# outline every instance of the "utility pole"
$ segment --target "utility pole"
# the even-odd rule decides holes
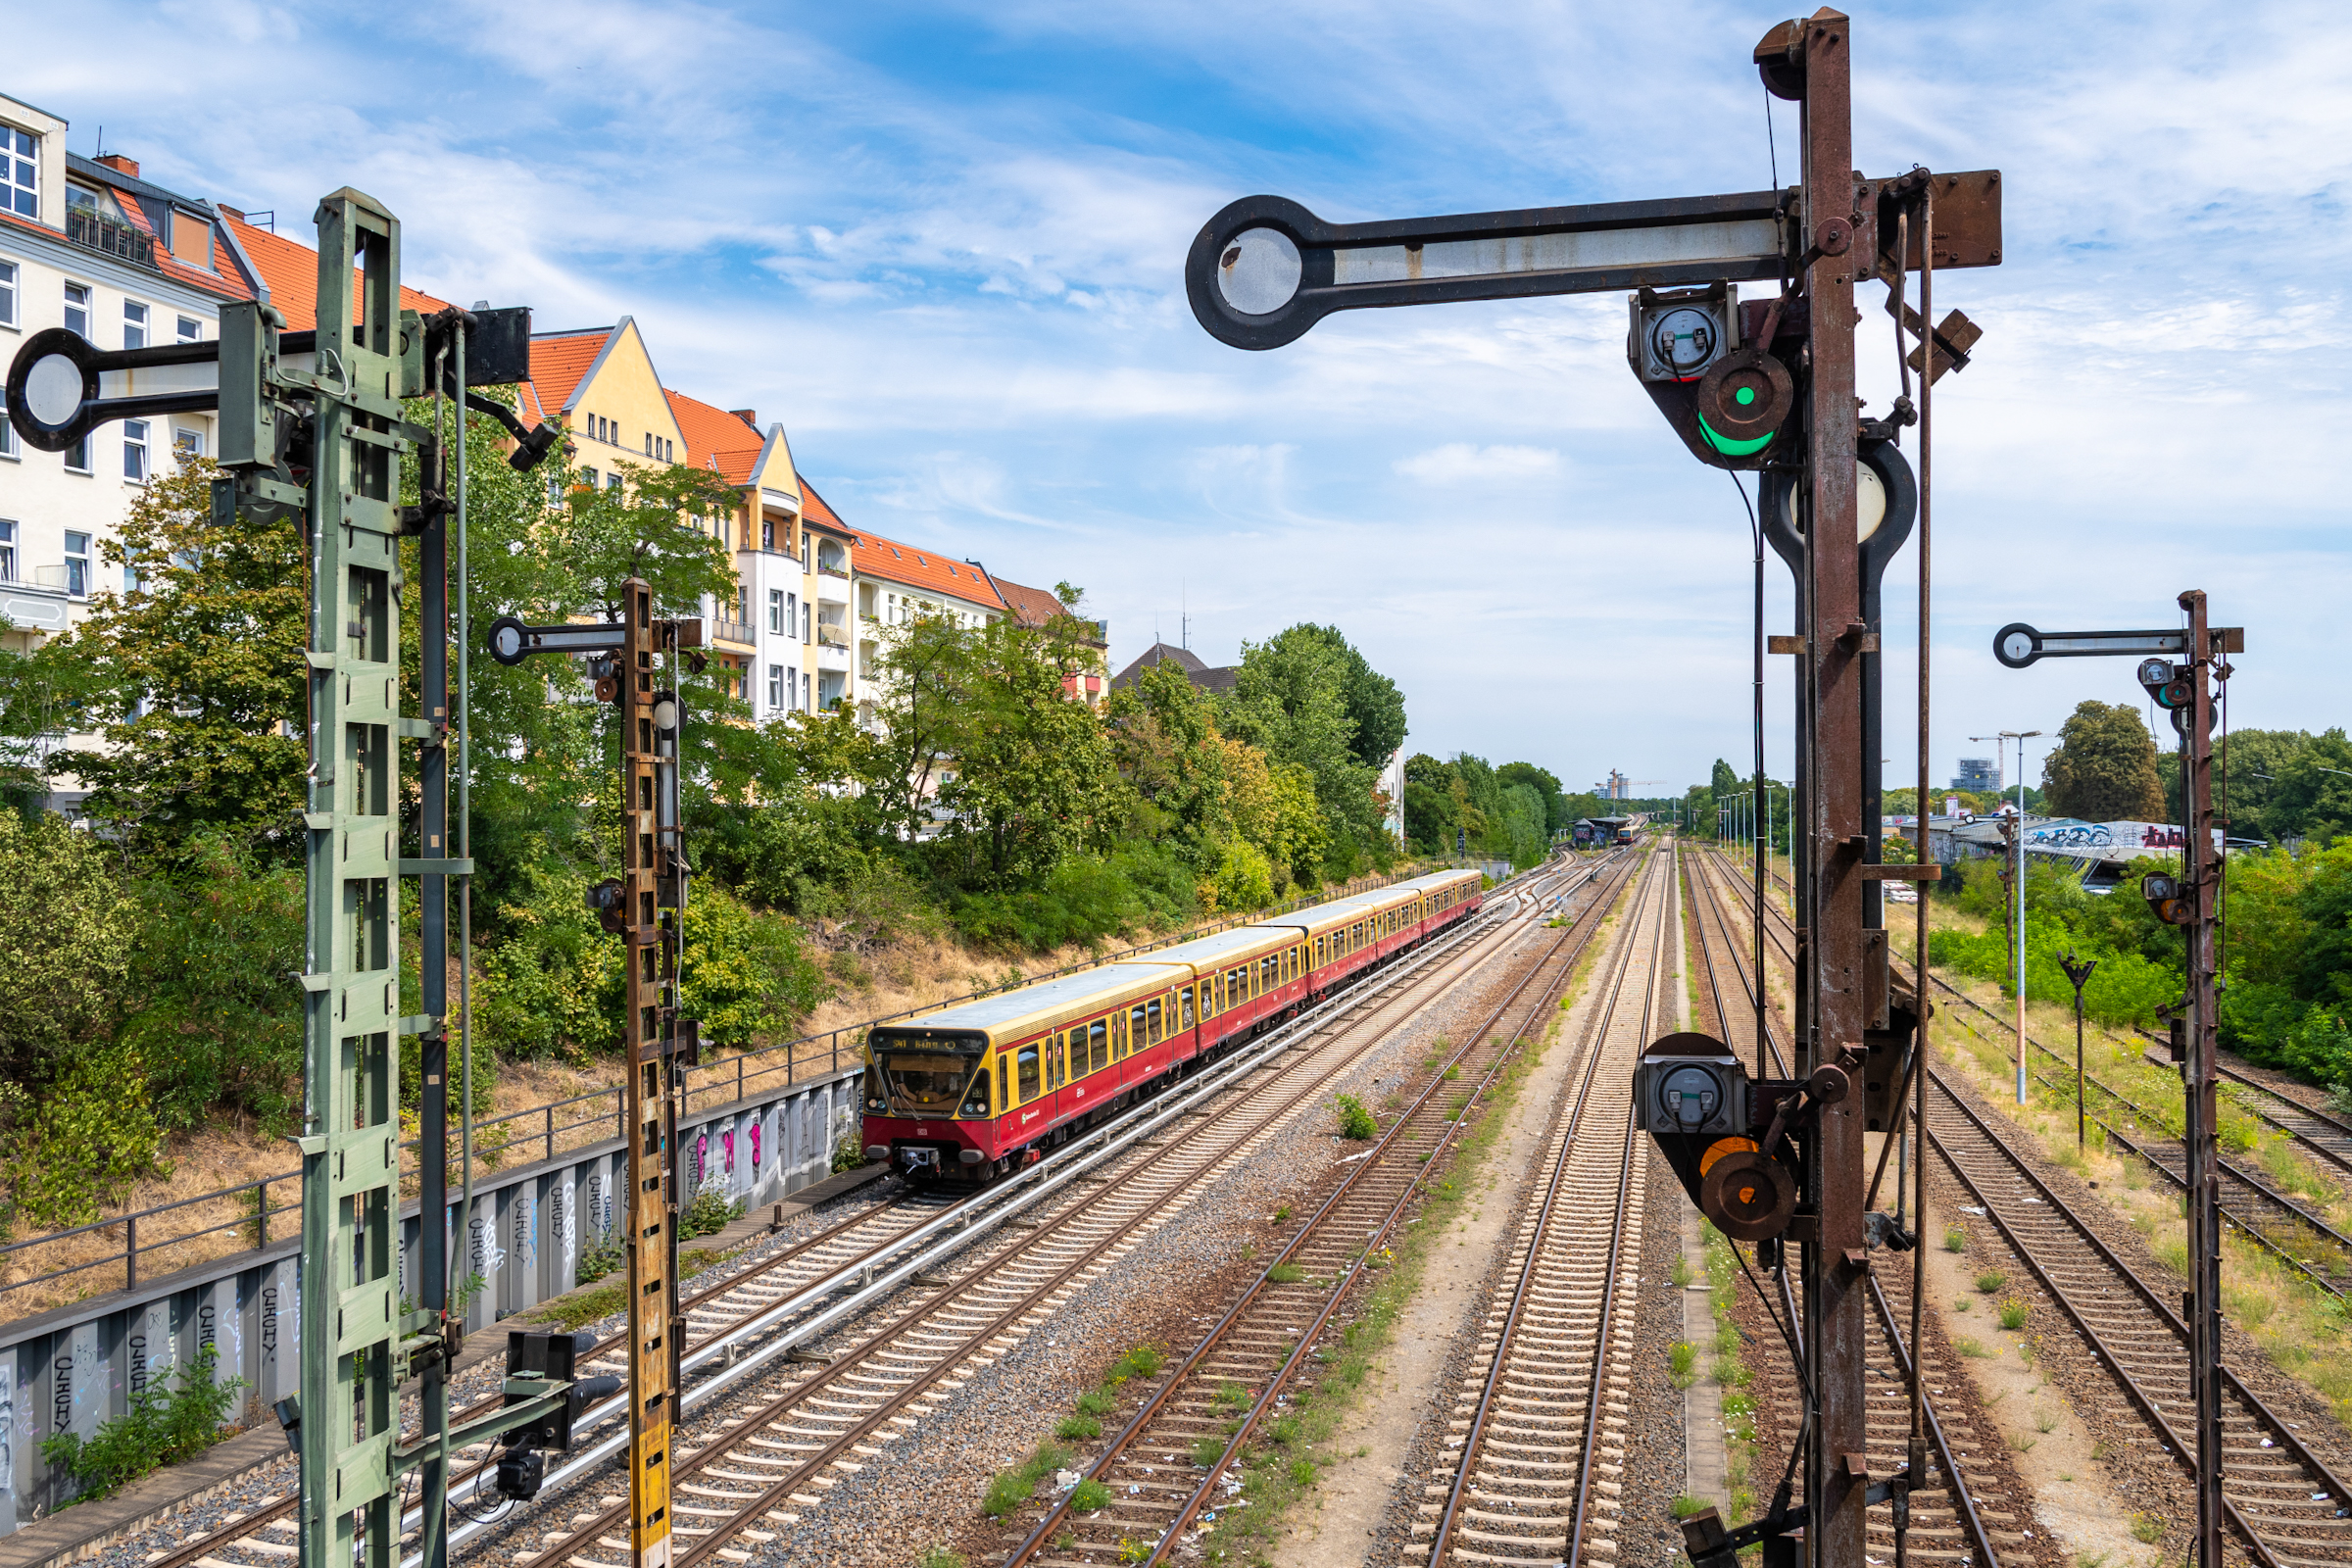
[[[2010,892],[2013,973],[2015,1000],[2015,1098],[2020,1106],[2028,1102],[2026,1002],[2026,864],[2025,852],[2024,759],[2025,741],[2042,735],[2039,731],[2013,732],[2002,731],[1993,736],[1970,736],[1971,742],[2015,740],[2017,745],[2016,811],[2006,835],[2009,843],[2012,877]]]
[[[2223,852],[2214,841],[2212,776],[2216,688],[2233,672],[2225,656],[2244,652],[2244,629],[2211,627],[2206,594],[2192,588],[2177,599],[2187,625],[2172,629],[2045,633],[2022,622],[2004,626],[1993,636],[1996,659],[2008,668],[2025,668],[2046,657],[2138,657],[2136,677],[2156,707],[2169,712],[2180,743],[2184,832],[2181,875],[2153,874],[2143,878],[2140,892],[2160,920],[2186,928],[2186,1037],[2180,1054],[2183,1076],[2190,1290],[2187,1297],[2196,1439],[2194,1561],[2203,1568],[2222,1564],[2223,1501],[2221,1225],[2218,1145],[2218,1005],[2217,926]]]
[[[1771,94],[1800,105],[1801,180],[1790,189],[1341,224],[1279,196],[1250,196],[1229,204],[1200,228],[1185,261],[1188,300],[1204,330],[1237,349],[1277,349],[1341,311],[1592,292],[1629,294],[1628,366],[1694,458],[1708,466],[1767,475],[1766,524],[1786,530],[1799,583],[1800,634],[1771,644],[1799,659],[1798,782],[1788,819],[1798,931],[1796,1080],[1774,1084],[1780,1109],[1762,1149],[1717,1162],[1714,1187],[1736,1167],[1776,1198],[1743,1240],[1794,1243],[1802,1256],[1806,1380],[1816,1399],[1805,1450],[1806,1504],[1776,1495],[1767,1518],[1738,1532],[1749,1542],[1803,1533],[1811,1568],[1863,1568],[1870,1475],[1866,1426],[1866,1108],[1857,1078],[1872,1049],[1905,1050],[1865,1002],[1886,970],[1885,941],[1868,937],[1866,884],[1919,868],[1876,864],[1875,577],[1911,522],[1918,495],[1894,440],[1916,415],[1906,397],[1885,418],[1863,421],[1855,397],[1856,283],[2000,262],[1998,172],[1867,178],[1853,168],[1850,19],[1829,8],[1770,30],[1748,55]],[[1957,312],[1932,326],[1920,313],[1894,310],[1897,344],[1926,379],[1965,366],[1977,332]],[[1736,1549],[1711,1511],[1686,1536],[1710,1564]],[[1760,878],[1770,828],[1768,798],[1750,803]],[[1741,303],[1740,284],[1772,283],[1778,295]]]

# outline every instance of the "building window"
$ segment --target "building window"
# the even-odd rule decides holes
[[[14,582],[18,581],[17,535],[18,524],[14,520],[0,519],[0,582]]]
[[[761,523],[760,548],[764,551],[773,552],[776,548],[774,519],[763,517]]]
[[[801,639],[806,646],[812,640],[810,620],[810,607],[805,604],[801,608]]]
[[[88,438],[85,436],[72,444],[67,450],[65,456],[65,466],[69,471],[87,473],[91,471]]]
[[[748,627],[750,623],[749,617],[750,592],[748,587],[739,585],[736,600],[736,619],[739,624]]]
[[[598,470],[592,466],[584,466],[581,470],[586,486],[592,490],[596,488],[599,482]]]
[[[90,534],[68,531],[65,535],[65,550],[66,585],[68,593],[74,597],[86,597],[89,580],[89,554]]]
[[[125,299],[123,307],[123,337],[122,346],[126,351],[146,347],[150,313],[147,305]]]
[[[122,466],[125,480],[144,482],[148,476],[147,422],[140,420],[123,420]]]
[[[810,676],[805,672],[801,677],[801,708],[803,711],[809,711],[811,703],[810,694]]]
[[[183,464],[199,459],[204,455],[204,435],[202,430],[175,426],[173,436],[173,450],[175,459]]]
[[[37,140],[31,134],[12,126],[0,127],[0,198],[5,198],[5,205],[18,216],[37,220]]]
[[[20,275],[19,265],[13,262],[0,261],[0,324],[14,326],[18,324],[18,310],[17,306]]]
[[[617,470],[606,475],[606,487],[608,491],[618,491],[622,488],[623,475]]]
[[[784,706],[786,698],[784,669],[782,665],[772,664],[768,666],[767,703],[770,711],[780,710]]]
[[[785,633],[785,596],[782,590],[769,590],[767,595],[768,611],[767,628],[770,633],[781,635]]]
[[[182,316],[176,318],[176,333],[178,341],[185,342],[201,341],[201,325],[197,319]]]
[[[92,334],[92,291],[89,286],[67,282],[64,289],[65,301],[64,326],[88,340]]]
[[[21,455],[13,426],[8,422],[5,390],[0,388],[0,458],[19,459]]]

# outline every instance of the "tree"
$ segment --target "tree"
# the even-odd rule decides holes
[[[1380,808],[1375,795],[1376,769],[1364,764],[1352,751],[1358,725],[1348,710],[1345,684],[1351,664],[1321,627],[1295,626],[1260,644],[1245,643],[1235,685],[1220,709],[1224,732],[1265,751],[1271,761],[1302,767],[1311,778],[1328,836],[1321,873],[1336,878],[1354,874],[1365,855],[1383,842]]]
[[[1318,636],[1340,656],[1342,693],[1348,715],[1356,727],[1348,746],[1357,762],[1376,771],[1384,768],[1406,735],[1406,714],[1402,695],[1393,680],[1373,669],[1360,652],[1350,645],[1338,627],[1306,623],[1291,629],[1295,632]]]
[[[240,514],[226,525],[214,523],[209,500],[213,465],[200,459],[146,485],[103,558],[128,575],[125,591],[95,594],[88,618],[59,639],[53,665],[72,660],[84,667],[73,679],[93,696],[88,711],[103,718],[104,751],[57,752],[47,762],[51,777],[77,776],[91,789],[87,810],[115,827],[132,853],[171,858],[194,833],[228,831],[281,861],[299,857],[303,844],[307,600],[300,523]]]
[[[1752,784],[1752,776],[1740,774],[1734,770],[1728,761],[1719,758],[1714,763],[1708,788],[1713,797],[1721,798],[1736,794]]]
[[[2157,775],[2154,744],[2133,708],[2085,700],[2060,728],[2061,745],[2045,760],[2043,784],[2051,808],[2059,814],[2089,820],[2154,820],[2165,808],[2164,794]]]
[[[1544,831],[1547,836],[1565,825],[1562,815],[1564,802],[1558,779],[1550,771],[1525,761],[1512,761],[1504,764],[1495,770],[1497,779],[1504,785],[1523,784],[1534,790],[1544,807]]]

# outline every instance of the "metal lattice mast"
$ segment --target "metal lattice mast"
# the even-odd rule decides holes
[[[399,396],[416,376],[403,377],[398,221],[371,199],[346,187],[319,204],[317,375],[307,526],[311,575],[309,629],[309,777],[303,1210],[300,1551],[307,1568],[392,1568],[399,1544],[394,1467],[399,1343],[398,1195],[399,978],[397,820],[399,649]]]

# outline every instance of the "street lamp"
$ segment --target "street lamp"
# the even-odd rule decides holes
[[[2003,731],[1994,736],[1970,736],[1972,742],[2011,740],[2017,741],[2017,809],[2010,837],[2015,851],[2013,877],[2014,907],[2013,934],[2017,1051],[2016,1101],[2022,1107],[2027,1102],[2028,1071],[2026,1055],[2025,911],[2026,863],[2025,859],[2024,753],[2026,740],[2043,735],[2040,731],[2015,732]]]

